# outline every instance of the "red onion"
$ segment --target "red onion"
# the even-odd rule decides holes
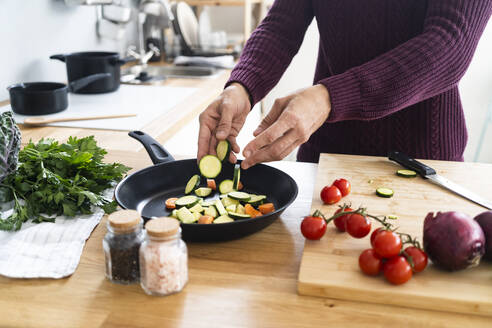
[[[474,220],[479,224],[483,231],[485,236],[486,241],[485,246],[485,252],[484,259],[486,259],[492,261],[492,211],[487,211],[475,217]]]
[[[443,213],[439,212],[435,215],[431,212],[425,217],[423,240],[425,250],[432,262],[442,268],[450,271],[461,270],[478,265],[485,251],[485,237],[480,225],[465,214],[457,212],[447,212]]]

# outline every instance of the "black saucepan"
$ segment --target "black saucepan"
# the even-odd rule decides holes
[[[165,208],[165,200],[171,197],[179,197],[184,195],[184,188],[190,177],[199,172],[196,159],[180,160],[176,161],[160,144],[148,135],[139,131],[133,131],[128,134],[143,144],[155,165],[143,169],[128,176],[119,183],[115,190],[115,199],[122,208],[129,209],[134,209],[140,212],[145,221],[154,217],[169,216],[170,212]],[[298,191],[297,183],[287,174],[275,168],[263,164],[259,164],[241,172],[241,178],[245,192],[268,195],[268,201],[274,203],[276,210],[269,214],[257,218],[240,220],[229,223],[217,224],[181,224],[183,236],[186,241],[207,242],[231,240],[240,238],[256,232],[270,225],[296,198]],[[220,175],[216,178],[217,182],[227,179],[231,179],[233,175],[233,165],[229,163],[224,163]]]
[[[14,112],[24,115],[43,115],[56,113],[65,110],[68,106],[68,92],[75,92],[80,89],[97,81],[108,78],[111,75],[107,73],[101,73],[88,76],[71,82],[67,85],[62,83],[50,82],[36,82],[20,83],[12,85],[6,88],[9,90],[11,107]]]
[[[51,59],[56,59],[66,63],[67,75],[69,82],[79,79],[92,74],[103,73],[110,73],[109,77],[86,86],[76,91],[77,93],[86,94],[91,94],[106,93],[116,91],[120,85],[120,66],[128,62],[137,60],[133,57],[121,58],[119,54],[115,52],[97,52],[79,52],[68,54],[59,54],[50,56]]]

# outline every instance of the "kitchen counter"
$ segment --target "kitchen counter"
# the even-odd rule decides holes
[[[190,282],[181,293],[162,298],[147,296],[138,285],[126,286],[112,284],[104,278],[104,257],[102,249],[102,239],[105,233],[105,219],[99,224],[86,243],[79,266],[71,277],[59,280],[43,279],[11,279],[0,277],[0,327],[239,327],[349,327],[378,327],[382,326],[415,327],[490,327],[490,318],[475,316],[321,298],[297,295],[296,283],[304,241],[299,229],[300,218],[309,212],[317,165],[289,162],[278,162],[273,165],[287,172],[297,181],[300,191],[295,203],[286,210],[279,220],[260,232],[236,241],[209,244],[189,243]],[[80,136],[95,135],[99,143],[108,149],[107,161],[121,161],[135,170],[152,164],[138,143],[131,141],[125,132],[52,127],[32,128],[22,127],[24,142],[50,136],[64,141],[69,135]],[[197,115],[220,91],[229,74],[225,72],[216,78],[201,80],[168,80],[167,85],[200,87],[199,92],[173,110],[176,115],[170,115],[147,126],[144,130],[163,143],[186,123]]]

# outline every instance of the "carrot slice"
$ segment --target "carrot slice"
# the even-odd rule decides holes
[[[238,190],[242,190],[244,186],[243,185],[241,182],[242,181],[239,181],[238,186]]]
[[[207,187],[213,189],[211,190],[216,190],[216,183],[214,179],[207,179]]]
[[[175,209],[176,207],[175,203],[178,198],[170,198],[165,201],[166,208],[171,209]]]
[[[198,224],[209,224],[213,223],[214,218],[212,216],[204,215],[200,217],[198,221]]]
[[[263,214],[267,214],[275,211],[275,209],[273,203],[266,203],[264,204],[263,204],[258,207],[259,211]]]
[[[260,216],[264,215],[259,211],[255,209],[254,208],[251,204],[246,204],[245,207],[245,213],[249,215],[253,218],[255,218],[259,216]]]

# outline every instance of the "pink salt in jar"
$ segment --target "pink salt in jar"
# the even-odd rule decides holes
[[[150,295],[164,296],[181,291],[184,287],[188,280],[188,263],[187,246],[181,238],[181,230],[179,221],[172,218],[164,217],[150,220],[145,224],[146,233],[146,237],[140,248],[140,280],[141,286],[146,293]]]

